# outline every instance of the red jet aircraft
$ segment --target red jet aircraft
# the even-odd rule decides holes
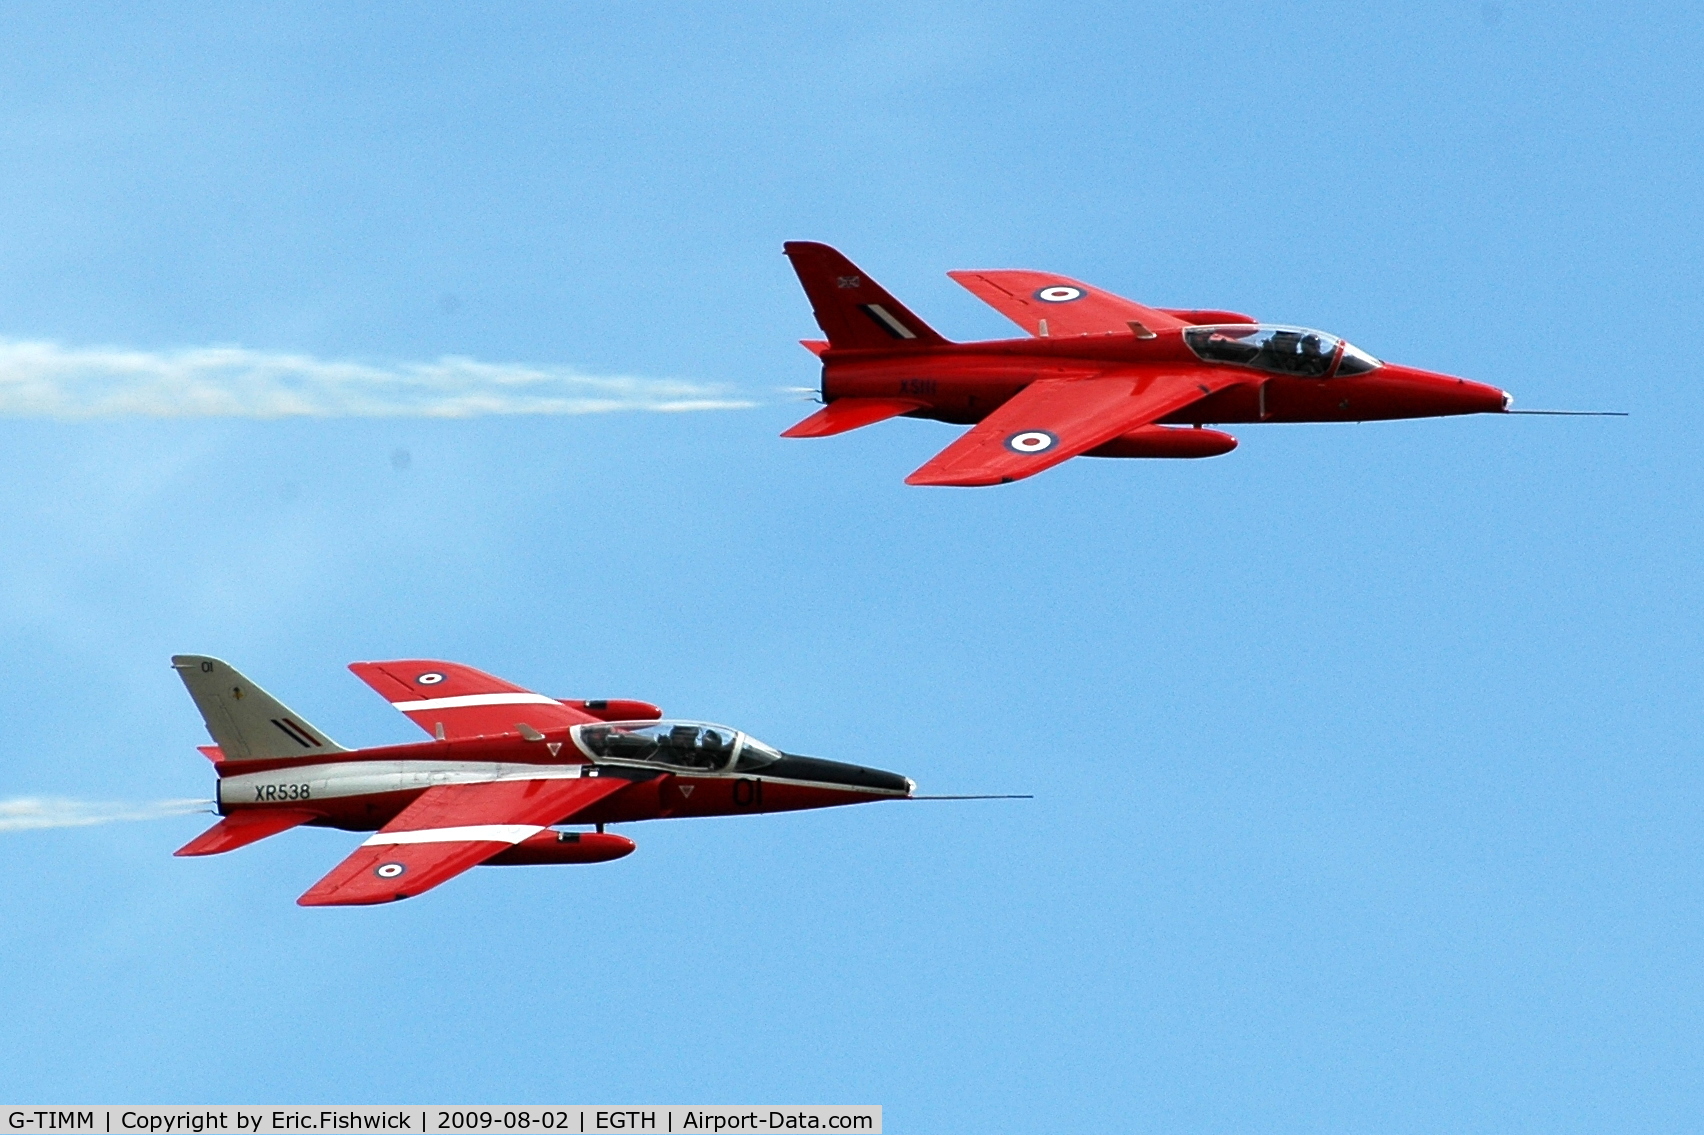
[[[662,720],[659,708],[637,701],[563,701],[532,692],[463,664],[426,660],[355,663],[349,669],[435,738],[428,742],[352,750],[341,747],[219,658],[189,655],[171,659],[217,744],[200,748],[215,764],[218,823],[175,854],[191,857],[226,852],[302,824],[376,833],[297,900],[302,905],[368,905],[413,897],[478,864],[511,865],[603,862],[630,854],[635,842],[603,830],[604,824],[674,817],[765,813],[914,797],[914,782],[891,772],[783,753],[739,731],[719,725]],[[595,832],[557,831],[553,824],[596,824]]]
[[[976,425],[906,479],[912,485],[980,486],[1021,480],[1075,456],[1197,458],[1225,454],[1238,444],[1231,435],[1202,427],[1209,423],[1365,421],[1507,411],[1513,398],[1497,387],[1380,361],[1331,335],[1309,329],[1267,325],[1234,311],[1153,309],[1061,276],[1026,270],[954,271],[949,276],[1029,332],[1030,338],[956,344],[943,338],[835,249],[819,243],[789,242],[784,246],[828,339],[803,343],[822,358],[821,410],[784,432],[784,437],[824,437],[900,416]]]

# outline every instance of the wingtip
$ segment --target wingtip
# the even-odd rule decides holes
[[[905,485],[920,487],[984,487],[1010,482],[1011,478],[968,477],[948,474],[928,474],[918,471],[905,478]]]
[[[1002,471],[970,470],[942,460],[949,452],[944,451],[905,477],[905,484],[920,487],[963,487],[967,488],[986,487],[1015,482],[1041,469],[1023,473],[1015,477]]]
[[[317,895],[312,890],[297,898],[296,905],[304,907],[363,906],[388,904],[412,897],[408,894],[399,892],[388,897],[379,897],[357,900],[339,899],[333,896]]]

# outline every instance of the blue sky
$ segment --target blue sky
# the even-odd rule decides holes
[[[415,731],[341,667],[357,658],[457,658],[559,696],[635,696],[805,752],[905,771],[929,792],[1035,792],[1035,801],[910,804],[628,828],[639,853],[601,867],[476,871],[416,901],[364,911],[299,910],[293,899],[358,842],[346,833],[301,830],[213,860],[172,859],[207,817],[0,833],[0,1095],[44,1101],[879,1102],[891,1131],[1694,1130],[1704,1118],[1700,706],[1699,369],[1684,346],[1700,300],[1700,16],[1685,6],[1544,6],[1499,1],[1372,12],[1353,4],[672,6],[18,6],[0,52],[0,797],[139,802],[211,795],[202,727],[166,660],[184,650],[225,656],[346,745],[405,740]],[[1629,420],[1519,418],[1239,429],[1240,449],[1210,462],[1079,461],[1000,490],[918,490],[900,482],[957,431],[903,420],[827,441],[780,441],[815,380],[810,312],[779,249],[785,238],[831,241],[950,337],[997,337],[1009,325],[943,276],[948,268],[1046,267],[1158,305],[1225,307],[1341,333],[1378,356],[1505,386],[1523,406],[1631,410]],[[419,375],[449,358],[453,380],[557,402],[493,408],[570,411],[595,394],[631,409],[439,417]],[[377,406],[343,397],[348,370],[389,390]],[[681,398],[746,406],[667,412],[646,408]],[[286,393],[322,416],[275,416]]]

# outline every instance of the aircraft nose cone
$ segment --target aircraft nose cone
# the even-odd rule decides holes
[[[1504,412],[1513,402],[1512,396],[1499,388],[1486,384],[1460,379],[1460,385],[1455,393],[1456,399],[1462,407],[1459,412],[1473,413],[1480,412]]]
[[[1488,384],[1446,375],[1415,371],[1411,372],[1417,394],[1435,407],[1430,413],[1448,415],[1504,412],[1512,402],[1512,397],[1500,388]]]
[[[1506,390],[1502,390],[1482,382],[1464,382],[1464,393],[1475,412],[1482,414],[1500,414],[1507,409],[1514,400]]]
[[[873,789],[910,796],[916,785],[908,778],[888,771],[788,753],[782,759],[764,767],[764,775],[790,779],[812,781],[821,784],[843,785],[850,788]]]
[[[1513,402],[1512,396],[1495,386],[1449,375],[1387,363],[1377,375],[1380,381],[1373,386],[1384,395],[1380,408],[1389,412],[1382,416],[1401,417],[1438,416],[1504,412]]]

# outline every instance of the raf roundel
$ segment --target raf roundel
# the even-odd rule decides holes
[[[1016,453],[1029,455],[1042,453],[1054,447],[1058,440],[1057,436],[1045,430],[1029,430],[1012,434],[1005,441],[1006,448]]]
[[[428,672],[419,675],[416,679],[417,683],[421,685],[435,685],[441,683],[445,680],[445,675],[438,672]]]
[[[1086,293],[1082,288],[1069,285],[1053,285],[1037,290],[1034,294],[1035,298],[1043,302],[1052,303],[1064,303],[1073,301],[1083,298]]]
[[[405,873],[406,867],[400,862],[387,862],[375,868],[374,874],[380,878],[391,879],[398,877]]]

